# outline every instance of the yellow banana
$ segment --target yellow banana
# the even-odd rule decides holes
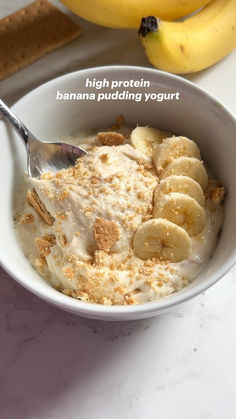
[[[152,64],[156,67],[162,70],[178,74],[190,73],[202,70],[214,64],[233,50],[236,46],[236,0],[214,0],[195,15],[182,22],[166,22],[152,16],[143,19],[139,31],[141,41],[145,49],[145,53]]]
[[[112,28],[138,28],[142,17],[146,15],[154,15],[165,20],[175,20],[187,15],[209,3],[212,0],[61,0],[61,2],[76,14],[89,21],[100,25]]]

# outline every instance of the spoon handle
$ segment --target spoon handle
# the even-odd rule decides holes
[[[19,119],[7,106],[0,98],[0,117],[2,116],[6,121],[10,123],[10,124],[19,135],[21,138],[26,147],[30,138],[35,138],[33,135],[25,126]]]

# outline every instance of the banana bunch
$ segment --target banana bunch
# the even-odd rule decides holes
[[[146,54],[150,62],[156,67],[162,70],[178,74],[191,73],[199,71],[208,67],[216,63],[232,51],[236,46],[236,0],[215,0],[205,6],[201,11],[182,22],[168,22],[156,17],[152,16],[143,19],[139,31],[140,38]]]
[[[151,133],[154,128],[142,127],[138,127],[131,133],[131,142],[134,147],[152,157],[160,181],[154,192],[154,197],[153,218],[145,222],[139,226],[134,235],[133,242],[133,247],[137,256],[142,259],[150,259],[154,257],[165,261],[178,262],[189,257],[191,249],[191,241],[190,237],[199,234],[205,226],[206,218],[204,207],[205,203],[204,191],[208,183],[208,176],[201,160],[200,152],[195,142],[181,136],[177,137],[165,138],[162,143],[160,138],[164,133],[154,137],[157,142],[153,142],[154,155],[150,150],[150,144],[143,140],[148,137],[148,129]],[[138,128],[141,134],[139,142],[137,136]]]
[[[61,2],[76,14],[89,21],[110,28],[139,28],[139,35],[149,61],[156,67],[162,70],[178,74],[192,73],[207,68],[223,58],[236,47],[236,0],[128,0],[61,0]],[[186,20],[179,22],[171,22],[190,14],[201,8],[201,10]]]
[[[191,13],[209,3],[212,0],[131,0],[61,0],[62,3],[79,16],[89,21],[106,27],[115,28],[138,28],[142,17],[148,15],[153,15],[165,20],[175,20],[185,16]]]

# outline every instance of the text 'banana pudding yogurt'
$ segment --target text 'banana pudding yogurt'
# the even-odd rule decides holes
[[[224,187],[208,172],[201,159],[200,150],[194,141],[182,136],[178,136],[149,127],[137,127],[132,130],[122,125],[122,121],[120,117],[116,126],[94,135],[72,137],[66,140],[72,143],[80,145],[87,149],[88,154],[77,160],[76,166],[53,173],[45,173],[38,179],[28,179],[29,188],[25,205],[16,216],[16,225],[17,233],[25,254],[39,274],[55,288],[67,295],[83,301],[108,305],[129,305],[158,300],[182,289],[198,274],[209,258],[214,250],[223,221],[223,212]]]

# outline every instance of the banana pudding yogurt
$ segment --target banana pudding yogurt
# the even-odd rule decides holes
[[[197,144],[184,136],[176,137],[169,133],[148,127],[137,127],[132,131],[118,124],[113,130],[100,132],[96,135],[69,139],[75,144],[82,145],[89,153],[79,159],[74,167],[61,170],[55,174],[46,172],[39,178],[28,179],[28,191],[25,205],[16,215],[16,228],[18,237],[25,254],[35,269],[55,288],[67,295],[88,302],[110,305],[137,304],[159,299],[180,290],[198,274],[214,250],[223,220],[223,208],[224,188],[205,169]]]

